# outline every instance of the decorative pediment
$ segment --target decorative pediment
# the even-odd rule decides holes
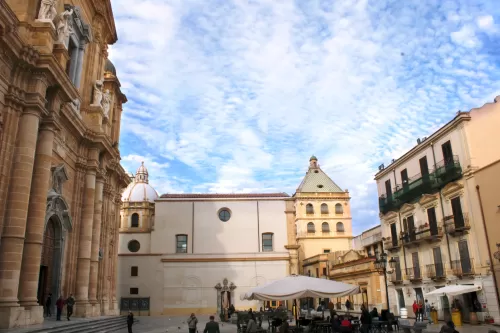
[[[69,213],[69,206],[62,196],[57,193],[47,196],[46,217],[46,221],[51,218],[55,216],[59,219],[63,229],[67,231],[72,231],[72,221],[71,217]]]
[[[389,224],[393,223],[397,219],[398,215],[396,212],[392,211],[384,215],[380,214],[380,217],[384,223]]]
[[[401,214],[405,215],[406,214],[410,213],[415,209],[415,205],[411,204],[405,203],[401,208],[400,210]]]
[[[458,196],[463,194],[464,190],[464,186],[461,184],[457,182],[450,182],[443,188],[442,192],[445,198],[449,200],[450,198]]]
[[[63,185],[63,183],[70,179],[69,178],[69,177],[64,164],[60,164],[60,165],[52,167],[51,170],[52,174],[51,177],[51,189],[50,187],[49,192],[48,196],[50,197],[55,195],[54,194],[62,195]]]
[[[350,250],[345,253],[345,254],[341,256],[341,262],[344,263],[354,261],[367,257],[360,252],[362,251]]]
[[[423,210],[429,209],[429,208],[437,206],[438,201],[438,197],[436,194],[432,195],[428,194],[423,194],[419,201],[419,203],[420,205]]]

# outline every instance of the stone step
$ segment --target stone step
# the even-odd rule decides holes
[[[47,325],[46,327],[33,329],[34,330],[23,331],[23,333],[61,333],[65,332],[78,333],[84,333],[93,332],[97,333],[112,332],[119,329],[126,327],[126,316],[116,316],[118,317],[103,318],[92,320],[88,320],[82,321],[80,320],[70,321],[63,323],[53,323],[53,325]]]

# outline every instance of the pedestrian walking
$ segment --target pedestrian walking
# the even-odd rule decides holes
[[[62,311],[64,307],[65,302],[62,296],[60,296],[56,302],[56,320],[59,321],[61,320],[61,317]]]
[[[220,333],[219,324],[213,320],[215,320],[215,319],[214,315],[209,317],[210,320],[206,325],[203,333]]]
[[[414,300],[414,302],[412,306],[412,309],[414,313],[416,321],[418,321],[418,307],[417,300]]]
[[[189,333],[196,333],[196,331],[198,320],[195,315],[193,312],[188,320]]]
[[[132,312],[130,310],[129,313],[127,317],[127,321],[128,333],[132,333],[132,326],[134,322],[134,316]]]
[[[51,311],[52,295],[53,294],[49,293],[45,303],[45,307],[46,317],[51,317]]]
[[[75,298],[74,300],[73,294],[70,294],[70,295],[66,301],[67,311],[67,320],[69,321],[71,316],[73,313],[73,309],[75,302]]]
[[[425,312],[427,319],[430,325],[431,324],[434,322],[432,322],[431,313],[431,308],[430,304],[426,298],[425,303]]]

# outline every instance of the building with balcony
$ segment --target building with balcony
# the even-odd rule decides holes
[[[417,140],[417,145],[386,167],[381,165],[375,177],[379,196],[380,217],[385,251],[396,260],[396,267],[390,277],[389,296],[394,311],[398,313],[400,308],[405,307],[412,313],[411,306],[414,300],[425,298],[425,294],[437,288],[452,284],[478,286],[478,292],[468,293],[455,297],[461,304],[463,319],[468,322],[470,311],[476,311],[480,319],[487,315],[494,317],[496,322],[500,321],[495,280],[492,276],[492,261],[488,250],[487,237],[483,223],[480,201],[476,187],[480,183],[485,188],[483,199],[488,205],[489,222],[493,224],[499,215],[492,202],[498,198],[492,185],[487,184],[490,180],[494,182],[499,177],[486,170],[488,166],[499,160],[500,150],[492,143],[500,141],[500,133],[494,124],[500,123],[500,96],[493,102],[467,112],[460,112],[449,122],[428,137]],[[429,301],[436,306],[441,319],[450,312],[451,299],[444,297],[429,297]]]
[[[295,203],[295,218],[296,238],[299,260],[301,268],[306,260],[319,254],[325,254],[349,249],[352,237],[352,222],[349,192],[340,188],[320,167],[316,156],[311,156],[309,163],[309,167],[304,178],[293,196]],[[300,274],[307,274],[303,269]]]

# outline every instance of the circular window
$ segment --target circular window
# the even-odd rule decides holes
[[[219,219],[224,222],[226,222],[230,219],[231,215],[231,214],[229,210],[230,209],[224,208],[220,210],[219,211],[218,216],[219,214]]]
[[[323,188],[323,185],[317,185],[318,188]]]
[[[128,243],[128,248],[130,252],[134,252],[134,253],[139,251],[140,247],[140,243],[136,240],[133,240]]]
[[[319,173],[319,171],[317,170],[315,170],[314,173]]]

